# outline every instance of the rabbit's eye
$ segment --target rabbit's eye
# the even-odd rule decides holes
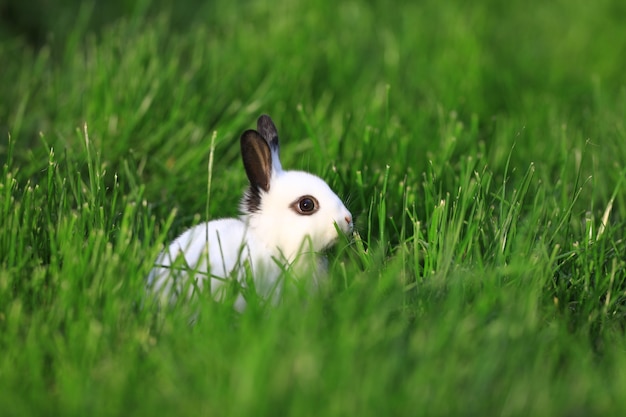
[[[312,199],[308,198],[304,198],[306,199],[302,199],[299,203],[299,207],[302,212],[308,212],[314,210],[315,206],[315,204]]]
[[[319,208],[319,204],[317,200],[313,197],[307,195],[300,198],[292,204],[292,208],[299,214],[304,215],[310,215],[316,212]]]

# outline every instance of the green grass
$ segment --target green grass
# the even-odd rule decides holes
[[[165,2],[119,2],[100,5],[41,2],[38,14],[6,1],[0,40],[0,405],[1,415],[267,415],[271,416],[488,415],[619,415],[626,407],[626,241],[626,110],[624,5],[618,0],[534,2],[384,2],[226,1],[172,6]],[[283,166],[320,174],[349,204],[359,235],[330,252],[330,287],[319,295],[288,294],[277,307],[254,306],[241,315],[205,297],[158,312],[144,293],[144,280],[162,246],[184,229],[206,218],[233,216],[247,179],[240,163],[238,138],[263,112],[272,115],[281,133]],[[215,142],[210,199],[207,210],[208,163]]]

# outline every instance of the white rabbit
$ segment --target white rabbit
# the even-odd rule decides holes
[[[322,266],[325,259],[318,254],[338,241],[337,228],[344,233],[350,233],[353,228],[352,215],[339,198],[322,179],[309,173],[298,171],[283,171],[279,158],[279,144],[277,130],[270,117],[263,115],[257,121],[257,130],[248,130],[241,135],[241,153],[244,166],[250,184],[240,203],[241,217],[215,220],[192,227],[171,243],[159,256],[148,278],[149,288],[171,302],[186,288],[190,295],[194,288],[203,289],[210,281],[210,290],[217,299],[221,299],[220,288],[230,279],[237,279],[242,285],[249,267],[257,293],[264,297],[280,293],[280,278],[286,268],[301,270],[313,269],[311,276]],[[235,309],[242,310],[245,306],[245,301],[240,293],[235,303]],[[181,254],[185,261],[173,263]],[[191,276],[196,282],[188,282]]]

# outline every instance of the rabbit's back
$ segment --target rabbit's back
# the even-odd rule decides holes
[[[148,284],[156,291],[171,292],[171,287],[177,277],[186,277],[193,272],[199,288],[204,286],[202,282],[209,278],[209,273],[212,277],[212,289],[222,284],[224,278],[231,277],[233,271],[237,270],[244,261],[250,257],[250,252],[246,243],[246,226],[240,219],[228,218],[203,223],[190,228],[172,242],[158,257],[148,279]]]

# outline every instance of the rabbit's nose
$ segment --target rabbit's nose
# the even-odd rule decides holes
[[[346,221],[348,225],[352,223],[352,217],[350,215],[346,215],[345,217],[345,221]]]

